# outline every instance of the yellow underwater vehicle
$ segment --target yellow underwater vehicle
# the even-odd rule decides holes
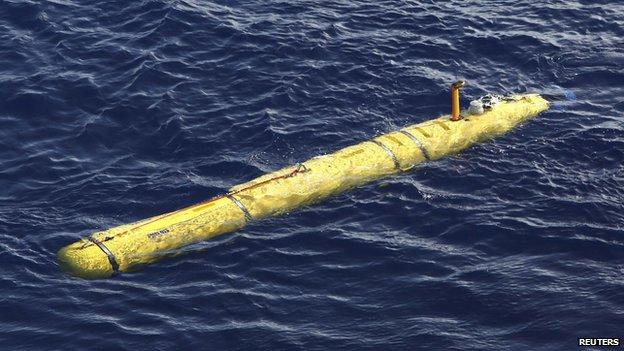
[[[489,95],[471,103],[469,109],[460,112],[459,101],[459,89],[465,84],[461,81],[451,85],[452,107],[451,114],[401,129],[342,149],[327,155],[323,155],[265,175],[231,188],[228,193],[189,207],[133,223],[95,233],[61,249],[57,254],[61,268],[73,275],[85,278],[102,278],[156,261],[174,250],[223,234],[238,230],[253,220],[276,215],[317,202],[325,198],[390,175],[412,169],[415,165],[460,152],[474,144],[508,132],[522,122],[534,117],[549,107],[549,102],[538,94],[529,94],[501,97]]]

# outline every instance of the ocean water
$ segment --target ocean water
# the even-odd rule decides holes
[[[577,346],[578,337],[624,337],[624,3],[620,1],[443,1],[180,1],[2,0],[0,12],[0,350],[588,350]],[[106,280],[89,281],[70,277],[60,270],[55,258],[58,249],[90,233],[186,206],[225,192],[229,187],[259,175],[449,111],[449,85],[456,79],[468,80],[462,103],[488,93],[537,92],[566,97],[533,121],[496,140],[278,218],[259,221],[238,232],[188,249],[188,254]]]

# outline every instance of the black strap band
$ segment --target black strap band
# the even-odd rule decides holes
[[[391,157],[393,162],[396,169],[401,170],[401,167],[400,163],[398,159],[392,150],[382,143],[376,140],[368,140],[371,142],[379,146],[380,147]]]
[[[246,221],[251,221],[253,218],[251,214],[245,206],[236,198],[232,195],[227,195],[227,199],[228,198],[244,213]]]
[[[399,132],[405,135],[411,139],[419,148],[426,159],[428,161],[430,160],[430,156],[428,151],[422,141],[420,140],[415,136],[409,132],[405,130],[400,130],[397,132]]]
[[[92,237],[88,237],[86,238],[97,246],[107,255],[109,263],[110,263],[114,273],[118,273],[119,271],[119,266],[117,261],[114,255],[103,243]]]

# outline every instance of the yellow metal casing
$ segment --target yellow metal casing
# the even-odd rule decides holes
[[[277,215],[320,200],[383,177],[409,169],[420,163],[457,153],[478,142],[506,133],[522,122],[537,115],[548,108],[549,103],[538,94],[516,96],[495,106],[481,115],[470,116],[458,121],[450,121],[448,116],[413,125],[340,150],[334,153],[313,158],[299,165],[285,168],[265,175],[231,189],[228,196],[223,196],[187,208],[93,234],[93,241],[85,239],[62,248],[58,254],[60,266],[70,274],[85,278],[102,278],[111,276],[115,271],[114,264],[121,273],[137,266],[148,264],[181,248],[244,227],[249,220]]]

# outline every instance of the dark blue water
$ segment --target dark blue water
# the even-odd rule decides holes
[[[292,1],[1,1],[0,7],[0,350],[577,350],[577,337],[624,337],[624,4],[620,1],[530,1],[314,2]],[[84,281],[61,273],[54,257],[59,248],[95,231],[190,205],[225,192],[231,186],[280,167],[343,147],[410,123],[427,120],[449,110],[449,84],[460,77],[469,82],[462,102],[487,93],[539,92],[572,97],[508,135],[465,152],[276,219],[260,221],[237,233],[191,248],[186,256],[157,263],[140,271],[101,281]]]

